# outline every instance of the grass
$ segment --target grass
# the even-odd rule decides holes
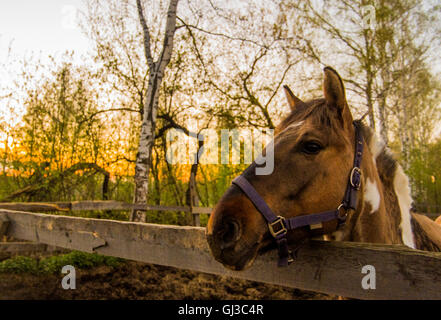
[[[39,259],[29,257],[21,256],[14,257],[0,262],[0,273],[20,273],[43,274],[56,274],[61,272],[64,265],[71,265],[79,269],[87,269],[103,265],[113,267],[117,267],[125,261],[124,259],[76,251],[72,251],[72,252],[65,254],[47,257]]]

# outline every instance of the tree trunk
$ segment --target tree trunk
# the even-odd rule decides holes
[[[380,123],[379,121],[381,139],[382,138],[386,145],[388,144],[388,126],[386,110],[386,98],[382,96],[380,103],[378,110],[379,110],[379,117]]]
[[[370,125],[371,128],[375,131],[376,126],[375,123],[375,118],[373,102],[372,95],[373,97],[373,91],[372,87],[373,77],[370,68],[366,71],[367,84],[366,89],[366,98],[368,109],[368,114]]]
[[[134,180],[135,184],[134,197],[134,203],[147,203],[148,185],[149,170],[150,168],[152,157],[152,151],[155,138],[155,130],[157,110],[158,105],[159,89],[162,79],[155,71],[151,71],[149,78],[149,82],[146,99],[145,100],[145,105],[142,117],[142,121],[139,138],[138,149],[135,168],[135,176]],[[145,211],[139,211],[133,210],[130,219],[132,221],[146,222]]]
[[[152,162],[152,153],[155,137],[155,129],[158,105],[159,91],[166,67],[170,61],[173,49],[173,40],[176,27],[176,19],[178,0],[170,0],[167,17],[163,48],[157,61],[155,62],[152,55],[150,45],[150,33],[145,19],[141,0],[137,0],[137,7],[144,40],[144,50],[147,63],[149,67],[149,79],[146,97],[144,101],[138,147],[135,169],[135,178],[134,203],[139,204],[147,204],[149,170]],[[130,216],[131,221],[146,222],[145,212],[133,210]]]

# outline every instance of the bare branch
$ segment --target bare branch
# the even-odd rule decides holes
[[[176,30],[176,22],[177,10],[178,0],[170,0],[169,8],[167,15],[166,27],[164,39],[164,43],[163,47],[159,61],[158,71],[162,74],[170,61],[172,55],[173,49],[174,34]]]
[[[186,23],[184,20],[179,17],[176,18],[187,28],[190,28],[209,35],[220,37],[230,40],[234,41],[238,41],[246,43],[249,43],[259,47],[266,48],[266,49],[270,46],[265,45],[249,39],[237,37],[235,37],[225,34],[216,32],[212,32],[201,28],[197,26]]]
[[[154,69],[154,62],[151,51],[150,40],[150,36],[149,29],[146,22],[144,14],[144,11],[141,2],[141,0],[137,0],[137,5],[138,13],[141,24],[143,30],[144,46],[145,54],[147,61],[148,65],[151,70]]]
[[[133,109],[129,108],[109,108],[111,109],[100,110],[92,114],[87,118],[79,122],[80,124],[85,122],[89,122],[91,120],[96,116],[99,114],[109,112],[122,111],[135,112],[140,113],[140,110]]]

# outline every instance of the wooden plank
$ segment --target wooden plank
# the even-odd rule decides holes
[[[193,226],[201,227],[199,226],[201,226],[200,221],[200,215],[198,214],[194,214],[192,215],[193,219]]]
[[[16,253],[23,252],[39,252],[46,251],[48,246],[47,244],[28,242],[4,242],[0,243],[0,252]]]
[[[65,251],[65,249],[60,248],[53,246],[41,243],[29,242],[0,242],[0,252],[15,253],[21,253],[25,252],[29,253],[44,252]]]
[[[74,211],[99,210],[133,210],[131,209],[140,210],[165,211],[179,211],[190,212],[190,206],[168,206],[154,205],[136,204],[126,203],[121,201],[107,200],[93,200],[91,201],[77,201],[71,202],[71,210]],[[26,211],[25,209],[21,211]]]
[[[200,216],[198,212],[193,209],[199,207],[199,198],[197,193],[196,180],[197,164],[193,164],[195,165],[192,165],[190,178],[189,185],[190,207],[190,213],[192,213],[193,222],[193,226],[201,227],[200,226]],[[196,156],[197,158],[197,153]]]
[[[67,202],[45,203],[37,203],[29,202],[27,203],[0,203],[0,209],[4,209],[22,211],[41,211],[39,212],[48,211],[66,211],[70,210],[71,203]]]
[[[146,210],[159,211],[177,211],[190,212],[190,207],[188,206],[171,206],[151,205],[147,205],[147,206]]]
[[[192,209],[192,213],[195,214],[210,214],[212,212],[213,208],[205,207],[193,207]]]
[[[226,269],[212,258],[206,241],[204,228],[194,227],[183,227],[58,216],[4,210],[0,210],[0,216],[6,216],[11,221],[7,234],[15,238],[39,242],[66,248],[92,252],[144,262],[239,278],[354,298],[369,299],[441,299],[441,254],[414,250],[401,246],[381,245],[335,242],[313,241],[299,248],[297,261],[286,268],[277,268],[277,252],[269,252],[257,258],[253,266],[245,271],[238,272]],[[373,265],[376,270],[376,290],[364,290],[360,284],[364,276],[360,271],[364,265]]]
[[[75,211],[98,210],[129,210],[133,209],[140,210],[163,211],[174,211],[191,212],[190,206],[173,206],[153,205],[133,204],[120,201],[108,200],[100,201],[102,200],[93,200],[91,201],[58,202],[36,203],[0,203],[0,209],[15,210],[19,211],[34,212],[57,211],[68,211],[70,210]],[[211,208],[198,207],[193,213],[211,213]]]
[[[98,210],[130,210],[133,206],[130,204],[119,201],[107,200],[102,201],[98,200],[94,200],[92,201],[75,201],[71,203],[71,210],[74,211]]]
[[[7,216],[1,216],[0,214],[0,237],[1,237],[5,235],[8,229],[10,222]]]

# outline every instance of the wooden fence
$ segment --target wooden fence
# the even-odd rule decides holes
[[[150,211],[167,211],[188,212],[197,217],[201,214],[211,214],[212,208],[208,207],[200,207],[195,204],[191,206],[171,206],[153,205],[135,204],[111,200],[92,200],[90,201],[53,202],[28,202],[0,203],[0,209],[16,210],[20,211],[41,212],[59,211],[64,212],[68,211],[107,210],[117,211],[120,210],[133,210],[131,209]],[[437,218],[441,213],[422,213],[433,219]],[[199,226],[199,218],[194,218],[195,226]]]
[[[172,206],[152,205],[125,203],[127,202],[108,200],[94,200],[92,201],[83,201],[61,202],[44,202],[46,203],[39,202],[5,203],[0,203],[0,209],[36,212],[65,211],[77,211],[110,210],[114,211],[123,210],[130,210],[135,209],[141,211],[167,211],[188,212],[198,218],[194,218],[195,226],[200,226],[199,214],[210,214],[213,208],[205,207],[200,207],[195,205],[191,206]]]
[[[64,248],[96,253],[138,261],[227,276],[348,297],[366,299],[441,299],[441,254],[414,250],[401,246],[335,242],[313,241],[299,248],[296,262],[285,268],[278,268],[276,253],[270,252],[257,258],[252,267],[240,272],[228,270],[212,258],[207,245],[203,228],[190,226],[184,227],[73,217],[0,209],[0,234],[16,238]],[[365,275],[361,271],[364,265],[373,265],[376,271],[376,289],[363,289],[361,283]]]
[[[48,245],[43,243],[31,242],[0,242],[0,253],[16,254],[31,253],[52,252],[50,253],[66,251],[61,248],[54,246]]]

